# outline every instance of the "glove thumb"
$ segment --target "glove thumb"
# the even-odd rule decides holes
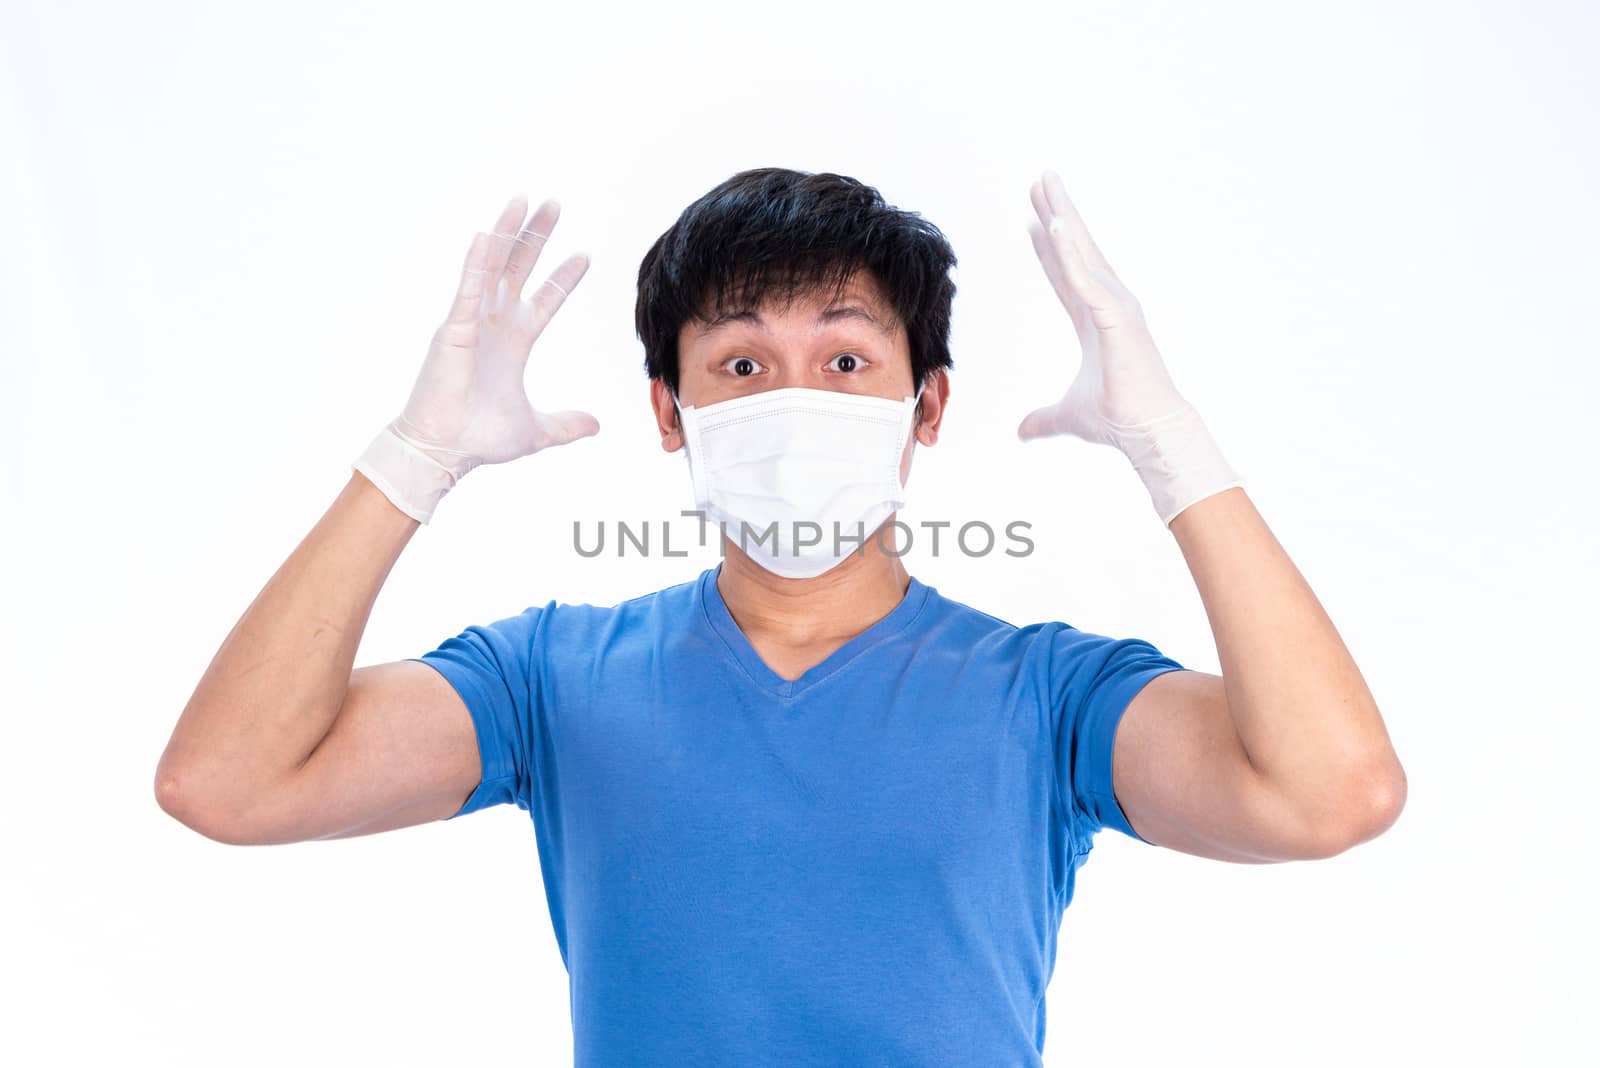
[[[562,410],[557,412],[541,413],[540,418],[547,439],[545,447],[564,445],[580,438],[591,436],[598,433],[599,425],[597,419],[589,413],[577,410]]]
[[[1028,440],[1056,435],[1065,432],[1059,425],[1059,403],[1037,408],[1028,414],[1019,425],[1017,433],[1020,440]]]

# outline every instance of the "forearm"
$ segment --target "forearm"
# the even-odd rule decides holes
[[[223,641],[181,715],[157,769],[157,789],[164,803],[203,810],[218,819],[240,810],[302,764],[332,726],[345,697],[355,653],[379,589],[419,523],[400,511],[364,476],[354,473],[328,510],[267,583]]]
[[[1355,662],[1310,587],[1271,532],[1243,489],[1232,488],[1201,500],[1178,514],[1169,525],[1196,582],[1216,643],[1230,714],[1250,763],[1267,784],[1318,826],[1356,826],[1358,837],[1381,830],[1403,799],[1404,775],[1375,702]]]

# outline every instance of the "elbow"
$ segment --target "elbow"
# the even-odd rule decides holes
[[[157,767],[153,783],[154,798],[159,808],[168,815],[182,822],[186,822],[183,816],[191,807],[184,798],[187,780],[187,776],[183,776],[163,759]]]
[[[1334,818],[1323,820],[1315,853],[1318,859],[1330,858],[1378,837],[1396,824],[1405,805],[1407,794],[1407,780],[1402,766],[1392,757],[1387,761],[1351,776]]]
[[[189,778],[180,771],[163,766],[158,766],[153,785],[155,799],[160,809],[185,827],[219,844],[234,845],[253,844],[251,840],[237,830],[237,822],[223,817],[219,807],[197,798],[189,787]]]

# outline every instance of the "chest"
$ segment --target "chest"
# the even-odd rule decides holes
[[[700,681],[691,695],[668,688],[641,697],[632,687],[594,687],[586,700],[565,702],[548,720],[547,810],[562,825],[566,862],[599,881],[623,870],[631,881],[674,885],[683,896],[721,885],[792,895],[798,885],[825,896],[869,888],[888,893],[928,884],[983,886],[1007,870],[1031,866],[1046,850],[1052,783],[1049,734],[1037,709],[1006,700],[1006,694],[955,687],[888,686],[865,680],[786,700],[754,692],[735,679]]]

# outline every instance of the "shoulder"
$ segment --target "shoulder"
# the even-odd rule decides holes
[[[544,611],[569,617],[573,620],[628,617],[646,615],[659,611],[685,611],[697,601],[700,575],[686,581],[609,604],[552,600],[543,607]]]
[[[987,655],[1018,659],[1050,649],[1060,632],[1073,630],[1068,624],[1058,621],[1015,622],[944,595],[930,586],[925,626],[942,639],[969,649],[974,656]]]
[[[699,596],[699,577],[609,604],[553,600],[526,610],[535,617],[540,640],[554,644],[576,644],[590,648],[610,644],[633,635],[680,631],[701,610]]]
[[[991,654],[1005,659],[1022,660],[1038,659],[1058,669],[1101,664],[1131,657],[1160,657],[1160,651],[1147,640],[1134,637],[1118,637],[1078,627],[1059,619],[1020,622],[1007,619],[943,595],[930,587],[926,626],[943,639],[969,648],[974,655]]]

